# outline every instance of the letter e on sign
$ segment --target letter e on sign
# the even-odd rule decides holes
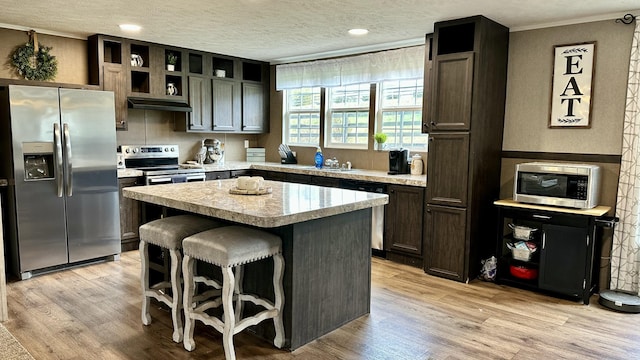
[[[554,65],[553,70],[551,106],[549,124],[550,128],[568,127],[581,128],[590,128],[591,99],[595,58],[596,42],[590,42],[581,44],[554,46]]]

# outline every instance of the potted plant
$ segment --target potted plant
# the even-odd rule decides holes
[[[383,133],[376,133],[375,135],[374,133],[374,138],[376,145],[376,149],[378,150],[382,150],[384,145],[382,145],[386,142],[387,138],[387,135]]]
[[[173,71],[175,70],[175,66],[178,60],[178,56],[172,52],[168,52],[170,53],[167,53],[167,70],[169,71]]]

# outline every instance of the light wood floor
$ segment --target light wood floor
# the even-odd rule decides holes
[[[478,281],[464,284],[429,276],[417,269],[373,258],[371,314],[360,318],[293,352],[279,350],[247,333],[235,335],[236,352],[239,359],[550,359],[640,359],[640,315],[622,314],[603,309],[594,295],[589,306],[531,292]],[[149,326],[141,325],[140,317],[139,260],[137,251],[123,253],[120,261],[98,264],[37,277],[24,281],[10,283],[8,291],[10,320],[4,324],[36,359],[224,359],[220,335],[198,323],[196,330],[196,350],[190,353],[171,340],[171,323],[169,313],[155,305],[152,310],[153,323]]]

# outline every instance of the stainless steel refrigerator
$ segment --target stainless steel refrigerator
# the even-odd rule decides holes
[[[0,120],[2,124],[2,173],[10,180],[7,194],[10,262],[14,273],[24,279],[37,273],[50,271],[103,258],[118,257],[120,252],[119,204],[116,161],[115,113],[113,93],[102,91],[9,85],[0,89]]]

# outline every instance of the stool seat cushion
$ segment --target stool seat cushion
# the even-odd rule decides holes
[[[217,227],[223,226],[223,224],[215,220],[191,215],[178,215],[151,221],[140,226],[139,231],[140,240],[168,249],[180,249],[183,239],[193,234]]]
[[[257,229],[241,226],[228,226],[202,232],[188,237],[183,242],[183,253],[199,260],[223,267],[232,267],[255,261],[272,256],[281,252],[281,239],[276,235]]]

